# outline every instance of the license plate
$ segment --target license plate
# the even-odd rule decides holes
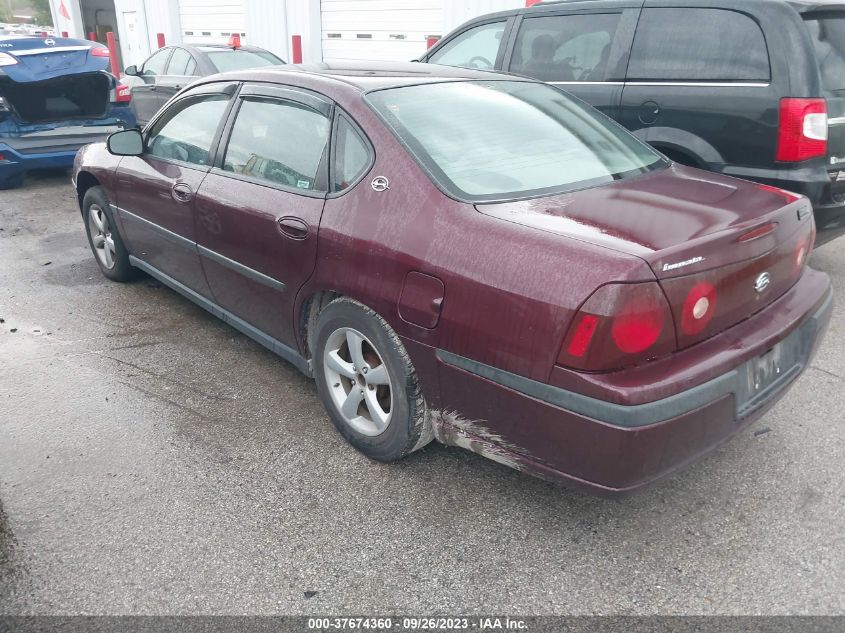
[[[763,392],[777,380],[783,370],[784,358],[784,346],[779,344],[761,356],[751,361],[749,367],[750,391],[752,398],[756,395]]]
[[[761,355],[747,362],[742,369],[744,376],[737,397],[738,417],[741,418],[750,413],[772,396],[800,371],[802,358],[803,340],[797,331],[790,337],[779,343]]]

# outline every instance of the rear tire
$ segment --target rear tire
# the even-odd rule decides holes
[[[129,254],[121,237],[113,216],[110,205],[101,187],[95,186],[88,189],[85,193],[82,204],[84,220],[90,248],[103,275],[112,280],[120,282],[126,282],[137,278],[140,272],[129,263]]]
[[[395,461],[428,444],[433,438],[424,400],[412,362],[396,333],[378,314],[356,301],[343,297],[331,302],[318,316],[314,338],[314,370],[318,393],[335,426],[348,442],[370,458],[380,461]]]

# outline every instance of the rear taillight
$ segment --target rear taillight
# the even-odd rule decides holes
[[[681,320],[681,329],[685,335],[697,335],[704,331],[716,312],[717,292],[716,288],[711,282],[701,281],[693,286],[686,298],[682,307]]]
[[[90,50],[90,54],[95,57],[101,57],[106,58],[110,57],[110,52],[108,48],[104,47],[95,47]]]
[[[558,363],[576,369],[590,371],[605,371],[625,368],[674,351],[676,346],[673,322],[668,303],[657,282],[633,284],[609,284],[600,288],[587,300],[573,320],[559,355]]]
[[[816,234],[815,226],[813,226],[812,230],[806,239],[800,241],[794,255],[793,266],[793,275],[796,279],[800,277],[807,262],[810,254],[814,245]]]
[[[115,103],[127,103],[131,102],[131,91],[130,87],[122,84],[118,83],[116,87]]]
[[[825,99],[784,98],[780,100],[778,142],[776,160],[782,162],[798,162],[813,158],[826,156],[828,133],[827,106]]]

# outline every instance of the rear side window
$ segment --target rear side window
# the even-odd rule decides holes
[[[841,96],[845,93],[845,13],[841,12],[833,13],[810,14],[804,18],[813,43],[815,55],[819,66],[823,88],[826,92]]]
[[[341,117],[338,121],[336,133],[337,137],[334,154],[334,163],[332,172],[333,178],[333,190],[337,192],[345,190],[357,180],[369,166],[370,160],[370,154],[367,145],[355,129],[345,118]]]
[[[319,167],[327,147],[330,127],[330,120],[320,113],[296,102],[271,99],[251,98],[243,101],[232,130],[224,161],[224,170],[289,188],[304,190],[314,190],[319,188],[316,183]]]
[[[493,69],[495,64],[505,28],[506,22],[496,22],[482,25],[469,29],[445,44],[428,59],[429,63],[480,69]]]
[[[642,11],[634,42],[628,72],[628,81],[706,81],[739,82],[744,81],[767,82],[770,78],[769,56],[764,36],[758,24],[746,15],[735,11],[716,9],[652,8]]]
[[[607,77],[612,46],[621,17],[620,13],[552,16],[524,19],[516,41],[510,70],[546,81],[575,82],[588,82],[604,81]]]

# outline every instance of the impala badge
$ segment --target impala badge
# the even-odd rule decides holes
[[[754,285],[754,288],[757,293],[763,293],[769,286],[771,282],[771,275],[767,272],[762,272],[757,278]]]
[[[382,176],[374,178],[371,183],[373,190],[377,192],[382,192],[389,189],[389,182],[387,178]]]

